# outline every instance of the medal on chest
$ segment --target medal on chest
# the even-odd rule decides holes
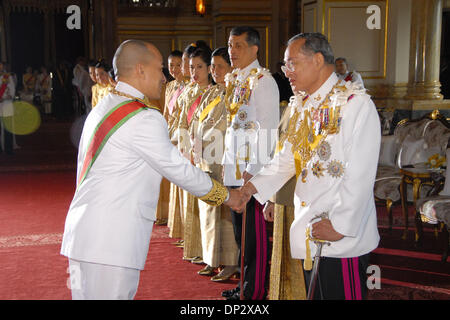
[[[320,157],[329,158],[330,152],[329,144],[324,141],[328,135],[339,133],[340,119],[340,111],[341,107],[331,103],[330,98],[337,86],[336,84],[320,105],[316,108],[312,108],[306,107],[308,99],[302,99],[302,107],[297,106],[293,115],[290,120],[287,135],[287,139],[292,145],[292,152],[294,156],[296,171],[296,177],[301,176],[302,182],[306,182],[306,178],[308,173],[307,166],[318,151]]]

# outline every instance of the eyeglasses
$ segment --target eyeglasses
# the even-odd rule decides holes
[[[287,72],[290,72],[291,73],[295,71],[295,67],[292,61],[289,61],[284,64],[286,65],[281,66],[281,69],[286,76]]]

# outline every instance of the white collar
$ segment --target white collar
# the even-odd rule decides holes
[[[132,96],[137,98],[142,99],[146,96],[145,95],[135,88],[127,83],[126,82],[118,81],[117,85],[116,85],[115,89],[120,92],[131,95]]]
[[[246,67],[242,69],[239,69],[238,73],[238,77],[242,77],[246,78],[249,75],[251,70],[256,68],[260,68],[260,65],[258,60],[256,58],[253,62]]]
[[[320,104],[325,98],[331,90],[333,87],[339,80],[339,79],[334,71],[329,77],[322,85],[321,87],[312,94],[309,97],[308,101],[312,103],[314,105]]]

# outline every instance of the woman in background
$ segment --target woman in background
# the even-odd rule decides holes
[[[222,182],[222,167],[221,163],[224,146],[224,138],[227,125],[227,120],[224,95],[225,95],[225,75],[232,70],[227,48],[217,48],[212,54],[211,73],[215,84],[203,96],[201,103],[194,116],[194,124],[190,133],[194,141],[193,151],[195,164],[215,179]],[[210,280],[215,281],[225,281],[239,271],[237,266],[238,258],[238,249],[235,239],[231,217],[227,210],[224,210],[224,206],[215,207],[198,202],[203,256],[203,260],[207,265],[197,273],[201,275],[210,276],[215,275]],[[223,267],[219,273],[214,275],[218,267]]]

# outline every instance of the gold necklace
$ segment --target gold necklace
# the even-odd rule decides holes
[[[161,112],[161,110],[157,107],[151,104],[151,103],[148,98],[144,96],[144,99],[138,98],[134,96],[118,91],[114,88],[109,89],[110,93],[124,97],[137,101],[145,105],[146,107],[157,110]]]
[[[250,85],[250,78],[256,75],[258,71],[255,67],[254,69],[250,70],[249,74],[243,83],[238,83],[237,79],[234,79],[233,83],[229,84],[226,88],[225,99],[227,112],[228,110],[227,119],[228,125],[231,123],[234,117],[240,108],[244,103],[248,103],[251,94]],[[233,101],[235,95],[236,87],[241,88],[241,92],[244,92],[244,94],[240,95],[238,101],[234,102]],[[234,76],[237,77],[237,74]]]

